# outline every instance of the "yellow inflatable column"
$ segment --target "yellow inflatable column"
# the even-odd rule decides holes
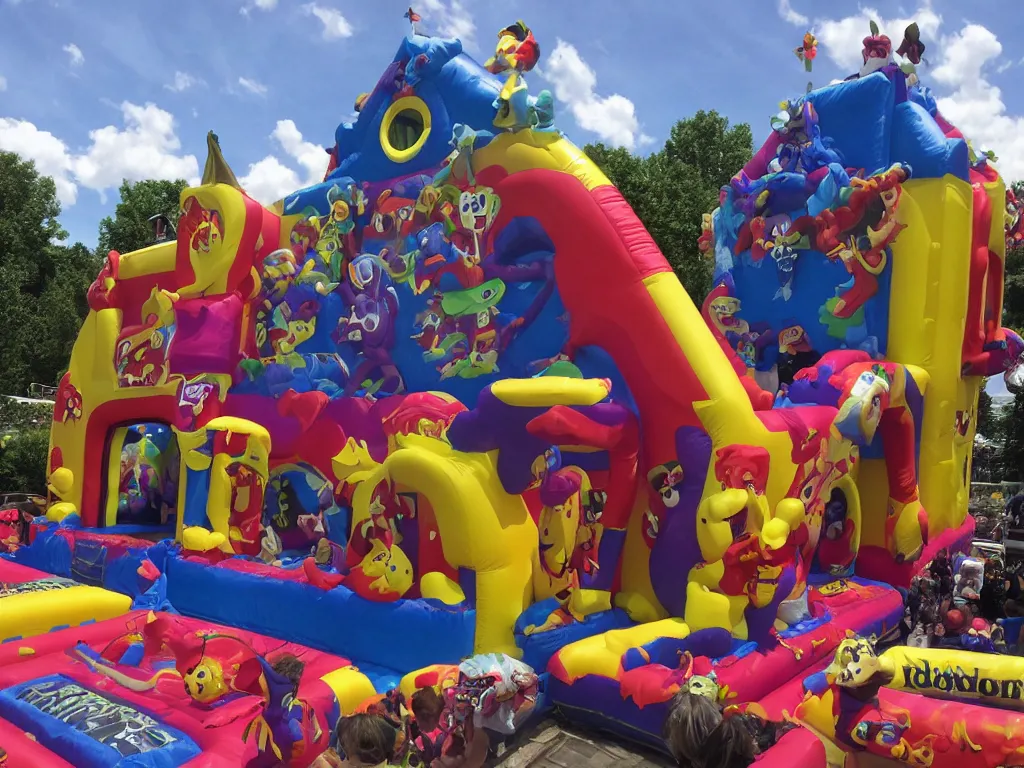
[[[537,559],[538,541],[537,529],[521,497],[508,495],[504,490],[497,474],[496,454],[466,454],[455,451],[441,441],[415,436],[399,437],[400,448],[389,456],[383,464],[384,472],[398,484],[424,494],[434,509],[445,559],[455,568],[471,568],[476,574],[476,652],[503,652],[517,657],[520,653],[514,639],[514,625],[519,616],[532,601],[532,570]]]
[[[961,343],[964,332],[968,292],[972,214],[972,192],[969,184],[950,175],[942,179],[911,180],[904,185],[899,218],[907,226],[893,246],[893,270],[890,305],[888,359],[907,365],[917,365],[929,374],[930,384],[925,400],[919,463],[921,500],[929,515],[931,534],[962,524],[966,514],[964,467],[953,444],[956,410],[973,406],[978,387],[961,379]],[[875,466],[877,462],[865,462],[859,481],[866,521],[863,544],[881,544],[882,533],[873,521],[878,512],[881,489],[888,496],[885,474]]]

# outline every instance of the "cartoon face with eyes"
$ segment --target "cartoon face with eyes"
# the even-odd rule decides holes
[[[500,207],[500,202],[498,197],[490,187],[479,187],[461,193],[459,201],[459,216],[462,227],[479,235],[488,229],[496,216]]]
[[[672,461],[653,467],[648,474],[648,481],[652,488],[659,497],[665,511],[675,508],[680,503],[680,494],[678,488],[684,477],[683,469],[678,462]],[[660,505],[654,502],[646,512],[642,524],[642,535],[648,546],[652,546],[658,537],[663,521],[662,517],[664,513]]]
[[[197,665],[188,671],[183,680],[186,693],[194,700],[201,703],[209,703],[216,700],[230,691],[224,682],[222,666],[214,659],[204,657]]]
[[[648,480],[655,492],[659,494],[665,507],[672,509],[679,504],[680,498],[678,487],[682,482],[684,475],[683,470],[679,463],[673,461],[654,467],[648,474]]]
[[[719,696],[720,688],[716,679],[715,673],[711,672],[709,676],[699,675],[694,675],[687,680],[686,687],[689,693],[707,698],[717,703]]]
[[[828,670],[835,678],[836,684],[845,688],[856,688],[872,683],[879,682],[885,676],[886,671],[882,661],[878,656],[872,644],[868,639],[860,637],[852,637],[843,640],[837,648],[833,661]]]
[[[834,425],[840,435],[858,445],[870,445],[878,428],[883,411],[888,405],[890,387],[886,378],[871,371],[863,371],[851,387],[849,394],[840,407]]]

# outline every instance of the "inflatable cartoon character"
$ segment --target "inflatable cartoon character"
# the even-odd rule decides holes
[[[752,446],[731,445],[718,450],[714,473],[723,490],[703,500],[697,514],[697,539],[703,560],[691,570],[690,581],[703,588],[726,596],[729,602],[729,629],[738,637],[765,642],[773,625],[778,606],[789,595],[795,580],[796,549],[801,543],[790,535],[800,529],[804,514],[803,504],[797,499],[782,499],[772,515],[765,496],[770,457],[765,449]]]
[[[168,350],[174,334],[174,305],[178,298],[176,294],[154,287],[149,298],[141,307],[143,322],[141,329],[123,332],[118,340],[114,360],[120,386],[158,386],[166,381],[168,374]]]
[[[391,189],[385,189],[378,197],[368,226],[364,227],[363,236],[364,247],[369,242],[379,241],[384,245],[394,248],[398,246],[413,233],[413,216],[416,200],[395,195]]]
[[[83,405],[82,393],[72,384],[70,372],[63,376],[58,387],[54,405],[53,418],[55,422],[65,423],[70,422],[75,423],[82,417]]]
[[[229,635],[203,632],[190,633],[177,626],[172,616],[162,614],[143,629],[144,642],[150,655],[167,648],[172,654],[186,692],[197,704],[208,707],[233,694],[245,694],[259,697],[263,703],[262,711],[243,731],[243,740],[255,739],[261,756],[258,765],[290,765],[312,750],[323,750],[329,738],[315,712],[296,695],[298,682],[283,674],[242,640]]]
[[[350,314],[341,317],[332,337],[337,343],[354,343],[361,358],[345,387],[344,396],[351,396],[363,388],[368,397],[381,393],[395,394],[405,390],[404,381],[392,356],[392,350],[395,344],[399,302],[392,280],[378,257],[362,253],[349,264],[347,281],[341,285],[342,299]]]
[[[521,326],[521,319],[517,318],[510,324],[500,325],[501,316],[497,306],[505,294],[506,286],[502,280],[495,278],[476,287],[444,293],[440,306],[445,315],[455,320],[456,333],[461,333],[466,341],[465,345],[449,347],[449,354],[442,358],[439,370],[442,380],[453,377],[471,378],[496,372],[498,358],[508,339],[507,331]]]
[[[460,194],[458,203],[459,227],[453,235],[453,241],[474,265],[479,264],[484,258],[484,238],[500,209],[500,200],[492,188],[486,187],[471,187]]]
[[[272,323],[267,338],[277,362],[296,368],[306,367],[305,361],[296,351],[297,347],[314,335],[316,328],[316,317],[320,304],[315,300],[305,300],[296,310],[286,301],[278,305],[272,313]]]
[[[536,65],[540,56],[540,50],[531,30],[520,20],[500,31],[494,57],[485,62],[485,69],[494,74],[499,74],[510,71],[521,72],[531,71]]]
[[[581,541],[591,542],[600,533],[592,529],[587,531],[583,518],[583,496],[590,498],[591,489],[589,479],[585,472],[577,467],[562,467],[562,458],[559,450],[553,446],[534,462],[533,472],[539,491],[542,508],[538,521],[539,537],[539,571],[535,571],[535,588],[542,599],[553,596],[560,605],[541,626],[526,626],[525,634],[530,635],[582,619],[582,615],[574,604],[574,595],[581,585],[578,566],[583,564],[586,555],[577,552],[577,547]]]
[[[960,733],[943,734],[922,715],[920,724],[916,724],[907,710],[879,701],[879,690],[893,680],[893,671],[887,662],[877,654],[872,643],[864,638],[849,636],[837,648],[833,661],[826,670],[809,677],[804,681],[805,698],[794,712],[794,719],[814,732],[823,741],[830,766],[843,766],[846,754],[864,751],[902,764],[930,768],[939,749],[974,752],[981,749],[969,736],[966,722],[959,725]],[[952,746],[958,740],[962,746]]]
[[[827,209],[821,212],[816,223],[817,247],[831,259],[840,261],[851,276],[852,285],[828,302],[825,309],[836,318],[849,319],[878,291],[878,276],[886,269],[889,252],[889,248],[906,225],[899,223],[897,217],[903,184],[910,176],[909,168],[896,164],[884,172],[863,180],[854,178],[849,181],[853,190],[845,205],[835,210]]]
[[[392,489],[390,481],[386,478],[379,481],[371,493],[367,507],[368,516],[355,522],[350,540],[344,550],[344,566],[340,566],[330,551],[341,546],[327,544],[317,556],[306,558],[303,564],[304,572],[311,583],[323,589],[330,589],[342,584],[364,598],[380,602],[390,602],[400,599],[413,587],[414,571],[411,561],[400,546],[402,521],[415,514]],[[322,572],[318,566],[318,558],[324,564],[331,564],[337,572],[333,574]]]
[[[87,290],[87,301],[90,309],[96,312],[117,306],[117,284],[119,268],[120,254],[116,251],[110,251],[105,258],[99,274],[96,279]]]

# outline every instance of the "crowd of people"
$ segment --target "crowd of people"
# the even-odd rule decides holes
[[[362,768],[396,766],[403,768],[481,768],[504,739],[515,732],[534,709],[539,689],[538,677],[530,667],[505,655],[485,654],[468,659],[458,666],[435,671],[432,684],[424,685],[407,697],[397,688],[364,701],[354,713],[342,718],[337,725],[331,747],[313,764],[314,768]]]
[[[338,722],[331,747],[313,763],[313,768],[481,768],[495,752],[498,745],[524,723],[536,704],[537,680],[531,670],[500,680],[469,674],[461,667],[438,676],[436,684],[423,686],[407,697],[397,688],[368,700]],[[754,763],[757,755],[774,746],[796,724],[772,722],[741,706],[720,707],[715,690],[687,684],[672,700],[664,726],[666,748],[681,768],[746,768]],[[506,704],[506,711],[499,715],[494,704]],[[495,657],[506,663],[519,663],[504,657]]]
[[[979,652],[1017,653],[1024,650],[1017,621],[1009,621],[1024,617],[1024,575],[1020,566],[1008,568],[1001,557],[967,557],[960,555],[952,559],[944,549],[914,579],[908,592],[901,632],[901,641],[912,647],[950,647]],[[1008,637],[1004,627],[1011,629]]]

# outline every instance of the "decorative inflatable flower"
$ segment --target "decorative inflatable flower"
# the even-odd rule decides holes
[[[863,39],[862,55],[864,64],[860,72],[860,76],[865,76],[881,69],[890,63],[892,55],[892,42],[888,36],[880,34],[877,22],[870,21],[870,35]]]
[[[913,65],[917,65],[921,63],[925,49],[925,44],[920,41],[920,31],[917,23],[913,22],[905,29],[903,41],[896,52],[899,56],[903,57],[910,61]]]
[[[817,38],[809,31],[803,36],[802,45],[794,50],[797,56],[804,64],[805,69],[808,73],[812,71],[813,61],[817,55]]]

